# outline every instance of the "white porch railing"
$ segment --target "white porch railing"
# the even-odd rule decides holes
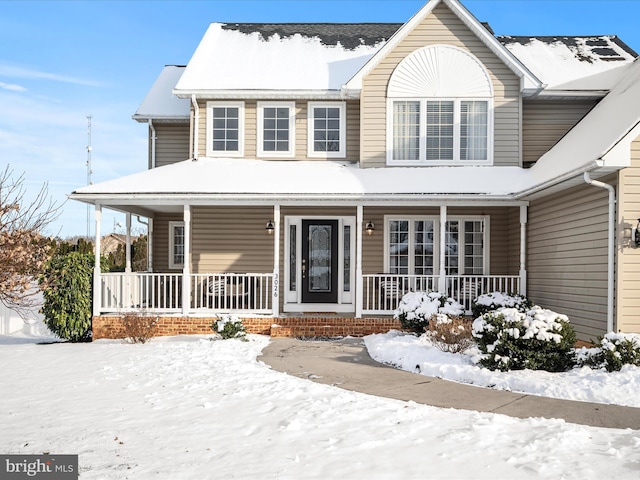
[[[273,284],[273,274],[190,274],[191,297],[189,308],[190,313],[204,312],[209,313],[236,312],[241,313],[271,314],[273,310],[272,296]],[[118,273],[103,273],[100,277],[101,298],[100,313],[115,313],[142,309],[165,313],[182,313],[182,274],[136,272]]]
[[[446,276],[444,288],[439,289],[439,276],[396,275],[382,274],[363,275],[363,314],[393,314],[404,294],[411,291],[442,291],[449,297],[453,298],[464,306],[467,314],[471,314],[471,303],[478,295],[496,291],[514,293],[520,293],[520,276],[510,276],[498,275],[480,276],[464,275]]]

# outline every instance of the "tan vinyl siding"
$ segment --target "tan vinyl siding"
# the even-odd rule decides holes
[[[277,160],[324,160],[320,158],[308,158],[308,101],[304,100],[295,101],[295,157],[257,157],[257,100],[246,100],[244,104],[244,158],[250,159]],[[359,160],[360,150],[359,125],[360,113],[358,100],[348,100],[346,104],[346,158],[333,158],[329,160],[339,160],[355,162]],[[207,139],[206,134],[207,110],[206,106],[207,102],[203,100],[198,102],[200,107],[199,124],[199,143],[198,148],[200,156],[206,156]],[[258,100],[267,102],[271,100]]]
[[[273,237],[267,234],[264,224],[273,217],[273,209],[269,207],[192,207],[192,273],[268,273],[273,271]]]
[[[580,339],[593,339],[605,333],[607,312],[607,240],[608,218],[608,195],[606,190],[585,184],[532,202],[529,209],[528,236],[528,296],[536,304],[568,316]]]
[[[166,272],[170,271],[169,266],[169,222],[172,221],[178,222],[183,221],[183,215],[181,214],[156,214],[153,220],[153,270],[155,272]]]
[[[527,164],[536,161],[554,145],[598,103],[594,100],[561,101],[526,101],[523,105],[523,162]]]
[[[629,333],[640,333],[640,248],[634,245],[629,237],[632,228],[636,226],[640,217],[640,136],[631,145],[631,166],[619,172],[619,203],[620,207],[618,212],[617,285],[617,330]]]
[[[395,67],[408,55],[414,51],[428,45],[441,44],[453,45],[467,50],[478,58],[489,72],[494,90],[494,165],[520,165],[520,120],[521,116],[519,96],[520,80],[498,57],[493,54],[457,16],[450,11],[446,5],[441,4],[412,32],[364,79],[361,97],[361,115],[362,161],[364,167],[381,167],[386,165],[386,91],[388,82]]]
[[[190,152],[189,138],[190,132],[190,128],[188,123],[155,123],[154,127],[156,131],[156,153],[155,166],[159,167],[188,159]]]

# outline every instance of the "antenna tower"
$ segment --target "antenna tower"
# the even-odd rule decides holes
[[[88,128],[87,133],[88,137],[88,141],[86,149],[87,151],[87,158],[86,162],[87,172],[87,185],[92,185],[91,175],[92,177],[91,158],[92,149],[91,142],[91,124],[92,116],[87,114]],[[90,214],[90,207],[91,206],[87,205],[87,239],[91,239]]]

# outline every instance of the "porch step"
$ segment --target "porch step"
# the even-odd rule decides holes
[[[270,330],[270,336],[275,337],[313,337],[320,336],[324,337],[343,336],[363,336],[376,333],[385,333],[392,329],[401,329],[399,321],[392,318],[350,318],[346,317],[342,318],[330,317],[288,317],[286,318],[274,318]]]

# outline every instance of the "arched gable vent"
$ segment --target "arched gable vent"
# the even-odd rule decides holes
[[[475,56],[459,48],[446,45],[432,45],[413,52],[398,64],[389,81],[387,96],[391,98],[406,97],[414,98],[423,97],[492,97],[492,86],[490,78],[485,68]]]

